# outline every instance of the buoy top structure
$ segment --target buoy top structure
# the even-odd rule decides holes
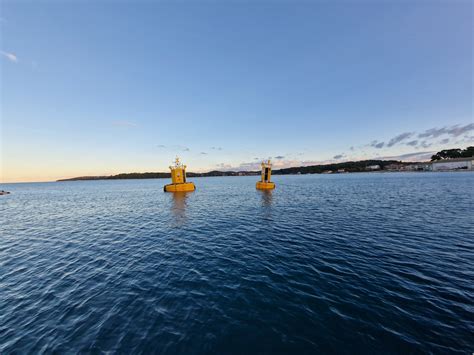
[[[260,190],[267,190],[274,189],[275,187],[275,183],[271,182],[271,164],[270,160],[266,161],[263,161],[261,165],[262,169],[261,176],[261,181],[256,182],[256,188]]]
[[[164,192],[181,192],[194,191],[195,187],[194,183],[186,181],[186,165],[183,165],[178,157],[176,157],[174,164],[170,166],[172,183],[164,186]]]

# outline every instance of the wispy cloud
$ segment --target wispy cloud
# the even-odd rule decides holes
[[[419,145],[419,147],[424,148],[428,148],[432,146],[434,144],[427,141],[422,141]]]
[[[174,151],[190,152],[190,148],[185,146],[179,145],[170,145],[172,146],[167,146],[167,149]]]
[[[219,169],[231,169],[232,167],[232,165],[224,163],[218,163],[220,164],[216,164],[216,167]]]
[[[464,134],[469,132],[474,131],[474,123],[471,123],[463,126],[461,125],[447,126],[440,128],[435,128],[429,129],[417,135],[420,138],[436,138],[443,135],[448,135],[453,137],[457,137]]]
[[[201,155],[207,155],[209,153],[204,152],[200,152]]]
[[[317,165],[334,163],[348,160],[347,155],[343,154],[334,155],[332,159],[322,160],[289,160],[273,161],[273,169],[282,169],[286,168]],[[348,159],[354,161],[374,158],[382,160],[395,160],[411,162],[430,160],[431,156],[436,152],[428,151],[424,151],[420,152],[415,152],[406,154],[387,156],[366,157],[352,158]],[[233,165],[224,163],[218,164],[216,166],[218,170],[237,171],[257,171],[261,169],[260,161],[252,161],[250,162],[243,162],[237,165]]]
[[[384,142],[380,142],[376,140],[375,140],[371,142],[370,145],[372,147],[379,149],[383,148],[385,144]]]
[[[410,138],[414,133],[412,132],[406,132],[401,134],[400,134],[391,139],[387,144],[387,147],[391,147],[397,144],[406,139]]]
[[[348,152],[344,152],[334,155],[331,159],[319,160],[304,160],[296,158],[292,161],[291,157],[295,157],[304,153],[297,153],[281,155],[273,157],[273,168],[276,169],[334,163],[338,162],[351,160],[355,161],[369,159],[392,160],[398,160],[410,162],[430,160],[435,151],[428,151],[430,147],[438,149],[440,145],[453,144],[462,144],[474,139],[473,135],[468,134],[474,130],[474,124],[458,125],[441,128],[434,128],[421,132],[404,132],[394,136],[387,141],[374,140],[368,144],[349,148]],[[218,165],[218,169],[224,169],[234,171],[256,171],[260,169],[260,162],[262,158],[255,157],[252,161],[233,165],[222,163]],[[401,153],[397,155],[396,151],[402,151],[410,146],[415,152],[406,153]],[[449,136],[443,139],[439,139],[440,132]],[[370,149],[366,151],[367,147],[376,148],[377,152]],[[458,136],[458,140],[453,138]],[[390,152],[393,149],[395,153]],[[386,151],[386,153],[378,154]]]
[[[0,54],[11,62],[16,63],[18,62],[18,59],[16,55],[12,53],[4,51],[0,51]]]
[[[392,156],[388,156],[378,157],[378,159],[385,160],[395,160],[411,162],[418,161],[425,161],[430,159],[431,157],[435,152],[429,151],[426,151],[422,152],[417,152],[398,155]]]
[[[176,151],[189,152],[190,150],[190,148],[185,146],[179,145],[170,145],[170,146],[162,144],[155,146],[160,149],[164,149],[172,151]]]
[[[402,144],[413,147],[417,149],[425,149],[435,145],[444,145],[450,143],[462,144],[464,142],[469,141],[469,133],[474,131],[474,123],[462,125],[460,124],[438,128],[431,128],[420,133],[412,132],[406,132],[399,134],[392,138],[387,142],[376,140],[374,140],[365,146],[371,147],[376,149],[389,148]],[[449,136],[439,141],[435,140],[441,136]],[[454,138],[458,136],[461,140],[454,141],[449,138]],[[353,146],[348,149],[352,152],[356,150]],[[404,141],[416,136],[417,139],[413,139],[407,142]]]
[[[122,127],[135,127],[138,125],[135,123],[130,121],[122,120],[116,120],[118,121],[113,121],[112,124],[113,126]]]
[[[259,171],[261,168],[261,160],[264,160],[259,158],[255,158],[255,160],[250,162],[243,162],[237,165],[233,165],[224,163],[218,164],[216,166],[219,170],[238,171]],[[332,161],[313,161],[291,160],[287,160],[284,159],[272,161],[273,169],[279,169],[292,167],[307,166],[321,164]]]
[[[244,163],[241,163],[236,169],[232,169],[235,170],[249,171],[260,170],[261,168],[261,163],[257,162],[248,162]]]

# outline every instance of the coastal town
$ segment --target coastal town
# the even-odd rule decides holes
[[[366,171],[374,171],[397,172],[419,172],[426,171],[424,172],[435,171],[474,171],[474,157],[468,157],[466,158],[460,158],[441,160],[430,162],[405,163],[399,162],[389,164],[385,166],[382,166],[378,164],[370,165],[366,166]],[[322,173],[343,173],[348,172],[344,169],[339,169],[335,171],[327,170]]]

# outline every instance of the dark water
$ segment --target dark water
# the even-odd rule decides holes
[[[472,353],[474,349],[474,282],[473,173],[362,174],[274,177],[278,189],[268,193],[254,190],[255,177],[194,179],[198,191],[185,195],[166,194],[162,189],[165,180],[135,180],[2,185],[13,194],[0,197],[0,353],[101,352],[179,354],[322,353]]]

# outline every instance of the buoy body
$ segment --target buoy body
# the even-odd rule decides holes
[[[167,192],[182,192],[193,191],[195,190],[195,186],[194,183],[190,182],[186,182],[188,183],[174,184],[168,184],[164,186],[164,191]]]
[[[275,183],[271,182],[271,164],[269,160],[265,162],[265,161],[261,163],[262,168],[261,177],[261,181],[256,182],[256,188],[260,190],[270,190],[275,188]]]
[[[272,182],[264,182],[258,181],[256,184],[256,188],[260,190],[267,190],[274,189],[276,185]]]
[[[194,191],[195,187],[194,183],[186,181],[186,165],[181,164],[178,157],[176,159],[174,165],[170,166],[172,183],[164,186],[164,192],[181,192]]]

